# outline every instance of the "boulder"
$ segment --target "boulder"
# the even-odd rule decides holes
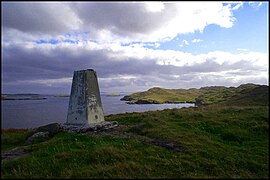
[[[29,135],[27,139],[26,138],[26,142],[27,144],[32,143],[33,139],[41,137],[49,137],[53,136],[59,132],[62,131],[61,125],[57,123],[52,123],[47,125],[41,126],[36,129],[31,133]]]
[[[49,136],[49,132],[45,131],[47,132],[37,132],[35,133],[31,136],[27,138],[26,143],[27,144],[31,144],[32,143],[34,139],[41,137],[48,137]]]
[[[40,132],[48,132],[50,137],[51,136],[52,136],[56,134],[60,131],[61,131],[61,125],[57,123],[53,123],[43,126],[41,126],[36,129],[35,133]]]

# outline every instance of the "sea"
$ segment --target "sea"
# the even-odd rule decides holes
[[[45,125],[51,123],[64,123],[66,122],[68,106],[69,102],[69,97],[56,97],[53,95],[42,95],[42,97],[46,97],[46,99],[38,100],[1,100],[1,129],[13,128],[17,129],[24,128],[34,128]],[[167,104],[127,104],[126,101],[121,101],[120,99],[129,93],[121,93],[120,96],[109,96],[105,93],[101,95],[102,103],[104,115],[116,114],[134,112],[141,112],[168,109],[188,107],[195,107],[194,103]]]

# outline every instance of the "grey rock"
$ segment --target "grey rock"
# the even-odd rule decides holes
[[[61,125],[57,123],[53,123],[43,126],[41,126],[36,129],[35,133],[40,132],[49,132],[49,136],[52,136],[58,133],[61,129]]]
[[[41,126],[36,129],[31,133],[29,135],[27,138],[26,143],[28,144],[32,143],[33,139],[40,137],[51,137],[58,133],[58,132],[62,131],[61,129],[61,125],[57,123],[52,123],[47,125]]]
[[[133,98],[129,96],[125,96],[119,100],[124,101],[132,101],[133,99]]]
[[[62,126],[62,130],[65,132],[70,132],[85,133],[89,131],[101,131],[112,128],[118,126],[118,122],[114,121],[108,122],[110,121],[102,121],[104,122],[89,124],[82,124],[84,125],[77,124],[79,125],[73,124],[63,124]]]
[[[26,142],[27,144],[31,144],[32,143],[34,139],[41,137],[48,137],[50,133],[46,131],[47,132],[37,132],[35,133],[31,136],[27,138]]]

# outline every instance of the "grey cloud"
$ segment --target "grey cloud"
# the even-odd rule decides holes
[[[81,30],[90,32],[90,37],[94,38],[100,30],[108,30],[115,34],[126,37],[129,37],[151,33],[157,29],[163,27],[175,16],[177,12],[173,3],[164,4],[165,8],[160,12],[148,12],[143,3],[97,3],[93,2],[77,3],[44,3],[24,2],[22,3],[6,2],[2,4],[3,8],[3,26],[5,31],[8,31],[8,28],[16,29],[22,32],[26,32],[41,35],[45,34],[52,35],[61,34],[70,32],[76,28]]]
[[[45,3],[23,2],[18,3],[10,2],[2,2],[3,18],[3,22],[2,26],[5,28],[11,28],[19,30],[23,32],[26,32],[40,34],[51,34],[64,33],[72,28],[72,24],[68,24],[75,22],[75,15],[65,4],[51,3]]]
[[[81,19],[82,19],[85,25],[89,27],[89,26],[94,27],[97,29],[107,29],[117,34],[122,35],[130,35],[145,34],[152,32],[158,28],[162,26],[166,26],[166,24],[171,18],[175,16],[176,10],[173,4],[164,4],[165,8],[160,12],[147,12],[144,3],[86,3],[78,4],[76,3],[73,8]]]
[[[2,66],[2,81],[4,90],[9,90],[14,89],[18,90],[23,88],[23,84],[18,83],[28,81],[67,78],[73,77],[73,71],[92,68],[96,70],[98,77],[102,79],[100,83],[101,88],[106,89],[126,87],[132,90],[137,88],[149,88],[155,86],[160,86],[166,88],[184,88],[199,87],[211,84],[216,85],[229,84],[235,81],[229,78],[240,75],[246,72],[254,71],[255,75],[258,71],[257,67],[253,65],[249,62],[244,60],[231,64],[224,63],[220,65],[213,60],[215,59],[209,59],[202,63],[191,66],[185,66],[179,67],[171,65],[162,65],[156,64],[156,59],[147,59],[139,60],[134,57],[123,59],[126,57],[115,56],[119,58],[113,58],[109,56],[112,52],[106,49],[96,50],[91,50],[82,48],[78,49],[56,47],[48,51],[38,48],[28,49],[21,45],[4,46],[4,50]],[[29,88],[38,89],[39,86],[42,89],[46,88],[49,91],[65,91],[70,89],[71,82],[66,82],[62,83],[49,85],[37,83],[32,83],[25,84],[25,89]],[[233,74],[221,75],[217,75],[218,72],[240,69],[239,74],[236,70]],[[119,75],[123,76],[128,75],[134,77],[129,79],[116,79]],[[256,78],[257,81],[264,82],[265,80]],[[217,72],[214,74],[209,74],[209,72]],[[113,78],[111,81],[105,78]],[[15,88],[17,83],[18,88]],[[36,84],[35,88],[33,84]]]
[[[49,86],[45,84],[35,83],[28,83],[22,82],[24,83],[4,83],[2,86],[2,93],[29,93],[46,94],[65,93],[70,93],[71,87],[71,83],[60,83]]]

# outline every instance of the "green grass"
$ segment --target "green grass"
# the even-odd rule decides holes
[[[15,147],[22,146],[24,145],[24,142],[29,134],[30,134],[31,130],[25,129],[2,129],[1,134],[1,151],[3,151],[11,149]]]
[[[42,139],[27,147],[31,155],[7,161],[2,162],[1,173],[2,178],[269,178],[269,148],[269,106],[228,106],[212,105],[205,107],[174,109],[159,111],[152,111],[141,113],[129,113],[106,116],[106,121],[117,121],[128,126],[124,127],[123,131],[134,134],[133,136],[91,135],[60,132],[53,137]],[[2,130],[1,150],[5,150],[18,145],[25,145],[24,140],[28,131],[12,131]],[[173,142],[182,147],[183,152],[176,152],[159,146],[142,143],[152,139],[158,139]]]
[[[230,103],[236,104],[234,102],[238,103],[242,98],[246,100],[241,102],[242,105],[247,104],[247,100],[249,105],[253,104],[258,103],[263,105],[268,104],[268,99],[269,87],[265,85],[258,85],[249,83],[247,84],[243,84],[237,87],[212,86],[208,87],[203,87],[199,89],[194,88],[188,89],[167,89],[155,87],[148,90],[149,91],[135,93],[127,95],[133,99],[131,102],[135,102],[138,100],[143,100],[154,101],[158,103],[163,103],[170,102],[174,103],[189,102],[193,103],[197,101],[202,101],[206,104],[214,104],[223,102],[231,99]]]
[[[109,93],[111,94],[106,94],[106,96],[120,96],[120,93]]]
[[[191,102],[195,102],[195,98],[201,94],[203,93],[199,90],[194,88],[186,90],[187,89],[167,89],[155,87],[156,88],[152,88],[147,91],[143,92],[140,92],[129,95],[131,97],[135,100],[153,100],[159,103],[174,102],[187,102],[185,101]]]
[[[54,95],[54,97],[69,97],[71,95],[65,94],[58,94]]]

